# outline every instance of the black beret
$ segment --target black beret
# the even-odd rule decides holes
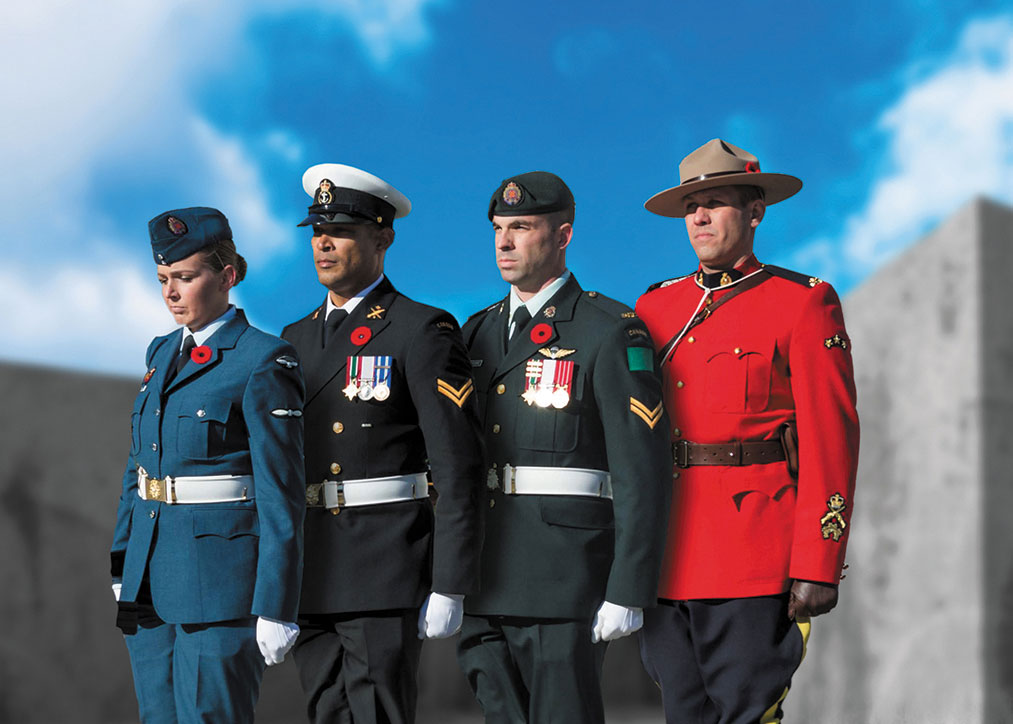
[[[513,216],[546,214],[559,211],[573,211],[575,206],[572,193],[566,184],[555,174],[542,171],[533,171],[505,179],[491,197],[488,214],[490,220],[495,216]]]

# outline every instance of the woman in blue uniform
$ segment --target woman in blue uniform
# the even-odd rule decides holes
[[[188,208],[162,213],[148,224],[163,299],[181,329],[154,339],[147,349],[146,370],[132,411],[130,452],[124,476],[111,555],[114,593],[119,603],[119,622],[129,652],[141,718],[145,722],[252,722],[264,666],[280,662],[298,634],[296,620],[300,587],[304,509],[302,404],[304,388],[295,352],[288,343],[249,326],[242,311],[229,304],[229,290],[245,276],[246,261],[236,252],[227,218],[214,208]]]

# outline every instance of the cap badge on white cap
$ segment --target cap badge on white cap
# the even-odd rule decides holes
[[[329,179],[325,178],[320,181],[317,198],[317,203],[322,204],[329,204],[332,200],[332,195],[330,191],[332,187],[332,183]]]

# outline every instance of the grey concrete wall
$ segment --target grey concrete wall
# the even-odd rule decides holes
[[[984,201],[972,202],[850,294],[845,301],[845,318],[853,343],[862,430],[861,453],[847,571],[837,611],[815,621],[808,656],[795,680],[788,708],[801,721],[933,724],[1011,722],[1009,706],[1011,628],[1013,528],[1006,511],[1013,509],[1011,478],[1013,381],[1013,285],[1013,210]]]

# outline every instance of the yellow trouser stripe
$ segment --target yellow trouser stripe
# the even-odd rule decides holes
[[[789,687],[785,687],[784,691],[778,699],[761,717],[760,724],[780,724],[781,720],[777,713],[785,699],[789,691]],[[802,637],[802,655],[799,663],[804,660],[806,654],[808,641],[811,631],[811,621],[809,617],[805,617],[797,616],[795,622]]]

